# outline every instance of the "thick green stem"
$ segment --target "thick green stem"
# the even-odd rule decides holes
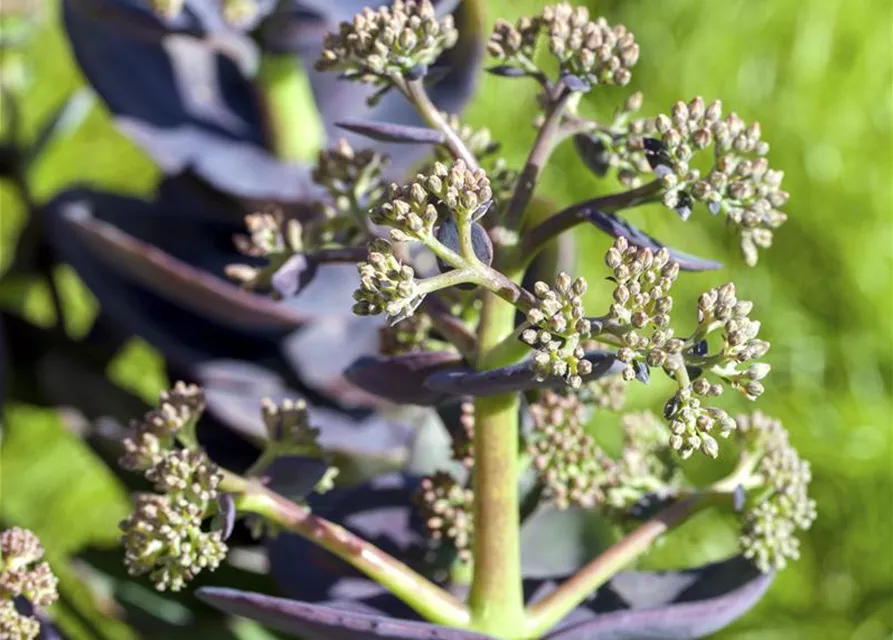
[[[467,629],[470,619],[467,609],[451,595],[426,579],[401,562],[365,540],[340,526],[312,513],[308,507],[296,504],[253,480],[225,471],[221,488],[236,495],[237,505],[240,511],[253,513],[326,549],[389,590],[426,619],[437,624]]]
[[[472,619],[472,629],[506,638],[523,618],[523,597],[520,564],[520,528],[518,483],[519,407],[519,393],[509,393],[479,398],[475,401],[476,424],[474,434],[475,465],[473,474],[474,502],[474,567],[469,603]],[[512,332],[515,308],[489,291],[484,296],[484,305],[479,332],[478,369],[483,370],[503,365],[491,357],[491,349]]]
[[[317,109],[314,103],[306,74],[298,59],[292,55],[282,55],[264,54],[256,78],[266,118],[268,141],[275,155],[283,161],[294,163],[311,161],[324,143],[324,129]]]

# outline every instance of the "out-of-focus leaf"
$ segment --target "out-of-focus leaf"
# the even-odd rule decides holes
[[[199,598],[225,612],[250,618],[272,627],[306,640],[365,640],[369,638],[387,638],[395,640],[493,640],[490,636],[418,622],[390,618],[372,613],[354,611],[321,605],[317,605],[225,588],[203,588],[196,593]]]
[[[427,144],[442,144],[446,138],[440,130],[423,127],[403,125],[394,123],[355,120],[344,120],[335,122],[335,126],[380,142]]]
[[[422,405],[434,405],[447,398],[445,394],[433,391],[424,384],[426,378],[437,371],[458,363],[462,358],[454,352],[419,352],[395,356],[368,356],[361,358],[348,367],[344,374],[347,380],[370,393],[398,403]]]
[[[544,640],[585,640],[591,638],[602,640],[641,640],[655,638],[671,640],[686,640],[708,637],[748,612],[762,597],[772,580],[772,576],[761,574],[750,561],[739,555],[724,561],[691,569],[660,572],[624,572],[616,576],[546,636]],[[554,584],[544,583],[532,599],[537,599],[553,588]]]
[[[0,517],[33,530],[47,547],[58,553],[74,553],[88,544],[101,545],[115,544],[119,538],[118,523],[128,513],[130,506],[123,488],[101,461],[72,433],[66,431],[55,412],[17,404],[6,404],[2,447],[0,451],[0,484],[3,490],[3,498],[0,502]]]
[[[209,273],[201,271],[93,216],[88,201],[70,202],[61,213],[63,219],[94,253],[117,268],[135,282],[159,292],[185,308],[208,317],[251,328],[291,329],[301,325],[306,319],[268,298],[244,291],[235,285]]]
[[[88,115],[95,102],[95,96],[91,90],[82,87],[67,98],[59,108],[49,117],[40,130],[28,151],[28,162],[33,163],[43,154],[50,144],[75,131]]]
[[[539,388],[549,388],[566,384],[560,377],[550,377],[543,380],[538,380],[530,362],[524,362],[493,370],[478,372],[468,368],[442,371],[430,375],[424,382],[425,386],[434,391],[454,395],[486,396],[514,391],[522,391]],[[620,372],[623,366],[612,352],[598,350],[586,352],[586,359],[593,363],[592,373],[583,377],[583,381],[590,381]]]
[[[610,155],[607,150],[603,142],[595,136],[589,133],[576,134],[573,138],[574,147],[578,155],[583,162],[596,176],[601,178],[605,176],[609,168]]]
[[[586,219],[602,231],[616,238],[624,237],[633,245],[655,251],[665,248],[664,244],[640,230],[627,221],[612,213],[608,213],[595,209],[590,209],[585,212]],[[683,253],[666,247],[669,252],[671,260],[677,262],[682,271],[698,271],[715,270],[722,267],[722,263]]]
[[[272,490],[293,500],[302,500],[313,491],[318,482],[322,479],[329,467],[325,460],[303,456],[281,456],[274,459],[264,470],[261,475],[263,482]]]

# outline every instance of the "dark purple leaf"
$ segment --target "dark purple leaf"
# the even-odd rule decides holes
[[[608,213],[598,210],[589,210],[584,214],[587,220],[604,232],[614,237],[624,237],[632,244],[639,247],[648,248],[657,251],[666,246],[664,244],[635,227],[627,221],[612,213]],[[668,248],[670,259],[678,263],[682,271],[698,271],[715,270],[722,267],[722,263],[697,257]]]
[[[635,378],[643,384],[647,384],[650,377],[650,369],[647,364],[639,361],[633,361],[633,367],[635,374]]]
[[[304,640],[365,640],[369,638],[388,638],[394,640],[493,640],[490,636],[419,622],[390,618],[365,611],[353,611],[342,608],[312,604],[225,588],[205,587],[197,591],[197,597],[224,612],[249,618],[275,629],[294,635]]]
[[[291,297],[298,294],[315,276],[317,264],[309,261],[304,254],[294,254],[280,268],[276,270],[271,279],[271,284],[276,293],[283,298]]]
[[[759,601],[771,582],[773,576],[762,574],[754,568],[751,562],[740,555],[724,561],[692,569],[658,572],[626,572],[619,574],[595,593],[593,597],[545,636],[544,640],[583,640],[593,638],[601,640],[634,640],[645,639],[688,640],[710,636],[746,613]],[[537,597],[541,597],[555,585],[540,585]]]
[[[424,385],[425,379],[436,371],[457,364],[462,358],[453,352],[419,352],[396,356],[368,356],[355,361],[344,373],[345,378],[358,387],[372,394],[398,403],[430,406],[440,403],[448,396],[433,391]]]
[[[497,65],[485,69],[489,73],[498,76],[511,78],[522,77],[529,75],[526,71],[517,67],[509,65]]]
[[[134,282],[153,289],[184,308],[211,318],[251,328],[293,329],[305,322],[306,318],[267,298],[244,291],[235,285],[209,273],[203,272],[124,232],[118,228],[93,216],[89,201],[67,203],[61,214],[63,222],[86,243],[87,247]],[[74,240],[69,234],[68,242]]]
[[[560,378],[552,377],[538,381],[529,361],[497,369],[483,372],[477,372],[468,368],[443,371],[430,375],[424,382],[425,386],[432,390],[454,395],[486,396],[515,391],[522,391],[539,388],[560,387],[567,384]],[[606,351],[591,351],[586,353],[586,359],[593,363],[593,370],[589,375],[584,377],[584,381],[589,381],[620,372],[624,365],[617,360],[613,353]]]
[[[293,500],[301,500],[314,491],[317,484],[324,476],[329,466],[324,460],[305,456],[292,456],[278,456],[263,471],[261,477],[264,483],[272,490]]]
[[[343,120],[335,123],[335,126],[342,128],[360,135],[380,142],[405,143],[442,144],[445,139],[444,134],[439,130],[422,127],[403,125],[394,123],[351,120]]]
[[[285,383],[283,379],[263,367],[248,362],[219,360],[205,363],[195,369],[195,380],[204,386],[208,408],[208,412],[230,428],[250,438],[262,438],[266,432],[260,413],[260,402],[265,396],[276,402],[299,395]],[[356,417],[326,407],[314,406],[310,401],[312,424],[321,430],[319,443],[327,452],[352,458],[366,458],[398,463],[404,460],[415,432],[410,425],[375,414]]]
[[[585,165],[598,177],[603,177],[608,173],[610,156],[602,140],[589,133],[583,133],[574,135],[573,140],[575,149],[578,155]]]
[[[573,74],[565,74],[561,76],[561,81],[568,90],[575,92],[585,92],[589,91],[591,87],[590,84],[578,76]]]
[[[670,168],[674,165],[672,159],[669,155],[667,150],[661,141],[653,138],[647,138],[643,139],[644,153],[646,159],[653,170],[657,171],[659,167],[665,167]]]

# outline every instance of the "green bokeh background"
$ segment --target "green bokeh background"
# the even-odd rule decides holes
[[[677,309],[685,309],[697,293],[730,279],[737,283],[740,297],[752,299],[772,349],[767,359],[775,367],[758,407],[784,421],[798,450],[813,463],[819,519],[804,539],[802,559],[778,577],[767,596],[754,611],[718,636],[727,639],[821,638],[875,640],[893,637],[893,456],[891,425],[893,203],[891,199],[891,3],[884,0],[625,0],[589,4],[612,22],[624,22],[636,35],[643,53],[631,87],[645,92],[644,114],[666,111],[676,99],[718,98],[747,120],[758,120],[771,147],[770,164],[785,171],[789,219],[756,269],[748,269],[739,258],[734,238],[722,222],[699,209],[687,224],[657,206],[634,211],[629,219],[679,249],[727,261],[727,270],[683,278]],[[8,432],[0,462],[0,520],[33,526],[45,539],[59,567],[70,567],[67,558],[87,545],[110,545],[115,537],[114,523],[125,507],[123,491],[50,413],[13,404],[6,414]],[[144,155],[112,129],[103,107],[98,107],[79,130],[52,148],[30,177],[35,193],[44,198],[75,181],[132,192],[148,191],[158,174]],[[25,130],[30,133],[81,81],[50,5],[47,23],[25,52],[34,78],[24,97]],[[524,83],[486,77],[466,116],[471,124],[489,126],[513,165],[520,165],[534,135],[529,125],[536,109],[532,89]],[[735,536],[719,517],[698,517],[645,563],[673,567],[721,557],[729,552]],[[593,179],[566,144],[546,171],[540,192],[561,205],[616,189],[618,185]],[[163,383],[157,357],[144,345],[135,342],[109,372],[120,384],[150,399]],[[579,231],[579,270],[592,281],[591,308],[601,308],[606,292],[600,258],[608,241],[594,231]],[[52,324],[44,288],[6,281],[0,289],[1,304],[23,308],[34,322]],[[0,189],[0,268],[5,269],[23,218],[10,189]],[[69,272],[65,272],[63,294],[72,316],[68,330],[75,335],[87,329],[95,303]],[[128,637],[127,631],[104,625],[101,610],[73,586],[63,606],[90,609],[83,637]],[[535,12],[542,2],[493,0],[486,3],[489,21]],[[607,89],[583,102],[585,111],[608,115],[627,90]],[[668,387],[654,384],[632,400],[643,407],[665,397]],[[78,512],[102,501],[102,513],[81,526],[68,528]],[[78,463],[40,466],[42,456]],[[89,477],[78,493],[71,490],[72,480]],[[64,496],[69,508],[47,508]]]

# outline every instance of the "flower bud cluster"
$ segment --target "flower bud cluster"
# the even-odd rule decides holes
[[[420,66],[425,67],[435,62],[442,52],[453,47],[459,38],[451,14],[438,20],[432,3],[428,0],[395,0],[389,5],[375,10],[368,8],[355,15],[352,22],[342,22],[337,33],[328,34],[324,39],[321,57],[315,64],[318,71],[340,71],[345,78],[373,84],[388,85],[392,76],[411,76]]]
[[[573,75],[587,85],[608,84],[625,86],[631,79],[631,69],[639,59],[639,47],[632,34],[622,25],[610,26],[603,17],[592,21],[585,7],[574,7],[568,3],[545,6],[540,16],[522,18],[514,25],[502,20],[497,21],[488,45],[488,51],[494,57],[528,73],[536,73],[537,69],[533,59],[538,39],[544,32],[550,52],[558,61],[561,75]]]
[[[169,451],[174,447],[177,436],[185,430],[191,430],[205,409],[204,395],[201,389],[195,385],[177,382],[172,389],[161,393],[158,407],[147,412],[142,420],[132,422],[131,427],[133,433],[123,441],[124,454],[118,462],[123,468],[134,471],[145,471],[158,464]]]
[[[414,271],[409,265],[401,264],[394,255],[391,245],[385,240],[377,239],[370,243],[367,261],[358,264],[360,279],[360,288],[354,292],[355,303],[352,311],[358,315],[376,315],[384,312],[394,322],[404,319],[412,315],[423,298],[418,289]]]
[[[458,218],[478,219],[489,207],[493,196],[489,180],[482,169],[471,171],[461,159],[448,168],[444,163],[436,162],[428,174],[417,174],[415,182],[402,186],[392,184],[389,189],[388,201],[372,211],[370,217],[374,223],[391,227],[390,237],[396,241],[423,240],[431,236],[438,221],[438,204],[444,205],[449,212]]]
[[[244,218],[248,234],[236,234],[233,239],[236,249],[244,255],[253,258],[264,258],[267,264],[260,266],[241,263],[227,264],[225,271],[227,276],[249,290],[270,291],[272,276],[291,256],[304,250],[303,231],[302,225],[295,219],[285,219],[280,211],[268,211],[250,214]],[[274,297],[278,294],[273,290]]]
[[[722,118],[722,106],[718,100],[707,106],[701,97],[696,97],[688,103],[676,102],[669,115],[661,114],[654,119],[653,127],[661,137],[659,147],[652,142],[651,155],[656,174],[664,186],[663,203],[675,209],[685,218],[690,214],[693,200],[702,201],[715,213],[722,211],[740,228],[742,250],[748,265],[757,264],[757,249],[771,246],[773,230],[785,222],[787,216],[779,210],[788,200],[789,194],[781,189],[783,172],[770,169],[766,157],[770,145],[761,139],[760,123],[747,124],[734,112]],[[691,164],[696,155],[713,144],[712,166],[705,176]]]
[[[652,412],[645,411],[623,415],[622,420],[624,439],[623,449],[617,464],[615,484],[606,489],[606,504],[623,514],[647,500],[667,498],[675,494],[683,483],[682,472],[668,445],[667,428]]]
[[[625,404],[628,386],[619,373],[618,375],[605,376],[583,385],[577,392],[582,402],[593,409],[601,409],[615,412],[621,410]]]
[[[261,415],[267,431],[268,442],[287,447],[292,452],[299,451],[305,455],[321,455],[322,451],[318,443],[320,430],[310,425],[309,411],[306,402],[302,399],[286,399],[277,404],[268,398],[264,398],[261,403]]]
[[[203,569],[215,570],[225,557],[227,550],[220,531],[204,531],[201,525],[207,514],[200,505],[171,495],[139,494],[135,498],[135,511],[120,525],[123,532],[122,541],[125,551],[125,565],[131,575],[147,574],[159,590],[179,591]]]
[[[612,272],[616,284],[606,323],[611,331],[619,334],[623,343],[617,354],[618,358],[627,365],[622,374],[625,381],[633,380],[645,366],[656,367],[665,366],[670,359],[681,351],[683,344],[681,340],[673,337],[673,331],[669,326],[673,300],[669,292],[679,273],[679,265],[669,259],[669,252],[664,247],[655,254],[650,248],[638,248],[620,236],[606,252],[605,262]]]
[[[722,392],[720,385],[711,385],[705,381],[698,380],[695,384],[681,387],[666,403],[664,409],[664,416],[669,422],[670,435],[669,442],[671,448],[677,451],[683,459],[690,457],[695,451],[699,451],[712,458],[717,458],[719,451],[719,444],[714,436],[718,435],[726,439],[735,429],[735,421],[721,408],[702,406],[701,396],[710,397]]]
[[[568,3],[561,3],[556,5],[546,6],[543,10],[541,18],[547,34],[550,52],[559,60],[562,74],[572,74],[592,85],[606,84],[623,86],[629,83],[631,76],[631,69],[639,60],[639,47],[632,34],[622,25],[610,26],[604,18],[590,20],[589,11],[584,7],[574,7]]]
[[[51,605],[58,599],[57,580],[47,562],[40,562],[44,554],[44,549],[36,535],[30,531],[19,527],[13,527],[0,533],[0,638],[17,638],[30,639],[37,638],[40,632],[40,624],[34,616],[24,615],[17,610],[14,603],[14,598],[25,598],[35,607],[43,608]]]
[[[379,353],[392,356],[421,351],[425,350],[432,328],[431,318],[426,314],[420,312],[389,326],[382,327],[379,331]]]
[[[763,480],[764,488],[758,492],[757,502],[744,514],[740,543],[746,557],[750,558],[760,570],[766,573],[783,569],[788,561],[799,558],[799,541],[796,537],[797,532],[809,529],[816,516],[816,503],[808,495],[808,486],[811,480],[810,464],[801,459],[789,442],[787,433],[780,422],[759,412],[747,416],[738,416],[737,423],[739,437],[753,455],[761,455],[755,471]]]
[[[473,441],[476,421],[475,417],[474,402],[466,401],[460,405],[460,416],[457,424],[450,428],[452,455],[452,459],[461,462],[466,468],[471,469],[474,464],[474,450]]]
[[[198,446],[195,440],[194,427],[205,407],[204,395],[199,387],[178,382],[170,391],[162,392],[158,408],[147,413],[143,420],[134,424],[135,434],[124,441],[125,454],[121,461],[123,468],[141,471],[162,495],[142,494],[135,497],[135,511],[120,524],[125,552],[125,564],[132,575],[149,574],[158,589],[179,590],[203,568],[216,568],[227,551],[220,531],[203,531],[203,523],[215,512],[219,489],[223,476],[219,469]],[[176,448],[177,441],[188,446],[184,449]]]
[[[346,140],[341,138],[334,147],[320,151],[312,176],[313,181],[325,189],[329,197],[327,202],[319,203],[323,219],[311,231],[319,244],[334,242],[350,244],[357,235],[357,218],[365,213],[369,206],[377,203],[384,194],[385,186],[382,180],[382,173],[387,164],[387,157],[372,150],[354,150]]]
[[[698,301],[698,315],[699,329],[703,332],[708,332],[717,325],[722,329],[722,345],[721,352],[713,357],[722,363],[720,367],[714,369],[718,375],[751,400],[757,399],[765,390],[761,381],[771,371],[768,363],[752,362],[764,356],[770,347],[769,343],[758,338],[760,322],[748,318],[753,306],[752,302],[737,299],[734,283],[728,283],[719,287],[712,289],[701,295]],[[752,363],[742,370],[738,370],[739,364]]]
[[[574,389],[582,386],[583,378],[592,372],[592,363],[585,359],[583,344],[591,335],[590,322],[586,319],[582,301],[588,285],[582,276],[573,281],[568,274],[562,272],[557,276],[554,290],[541,280],[533,286],[538,304],[527,313],[527,321],[530,326],[521,333],[521,340],[537,350],[533,359],[534,370],[539,380],[554,376],[561,378]]]
[[[649,172],[650,167],[645,155],[641,135],[644,130],[643,123],[647,123],[647,119],[633,119],[634,115],[641,109],[644,95],[640,92],[635,92],[628,97],[621,108],[616,110],[611,124],[574,136],[575,146],[579,155],[590,170],[598,176],[603,177],[611,170],[617,170],[617,180],[625,186],[632,188],[638,187],[642,182],[641,176]]]
[[[437,541],[447,541],[453,545],[457,552],[460,560],[467,563],[472,557],[471,546],[473,538],[473,521],[472,512],[474,495],[472,490],[464,487],[447,472],[438,472],[431,476],[422,478],[415,499],[430,537]]]
[[[592,437],[585,432],[585,406],[577,394],[564,395],[548,390],[530,408],[534,426],[527,447],[539,480],[545,489],[545,495],[560,509],[576,506],[591,508],[604,501],[607,488],[615,483],[615,464],[603,452]]]

